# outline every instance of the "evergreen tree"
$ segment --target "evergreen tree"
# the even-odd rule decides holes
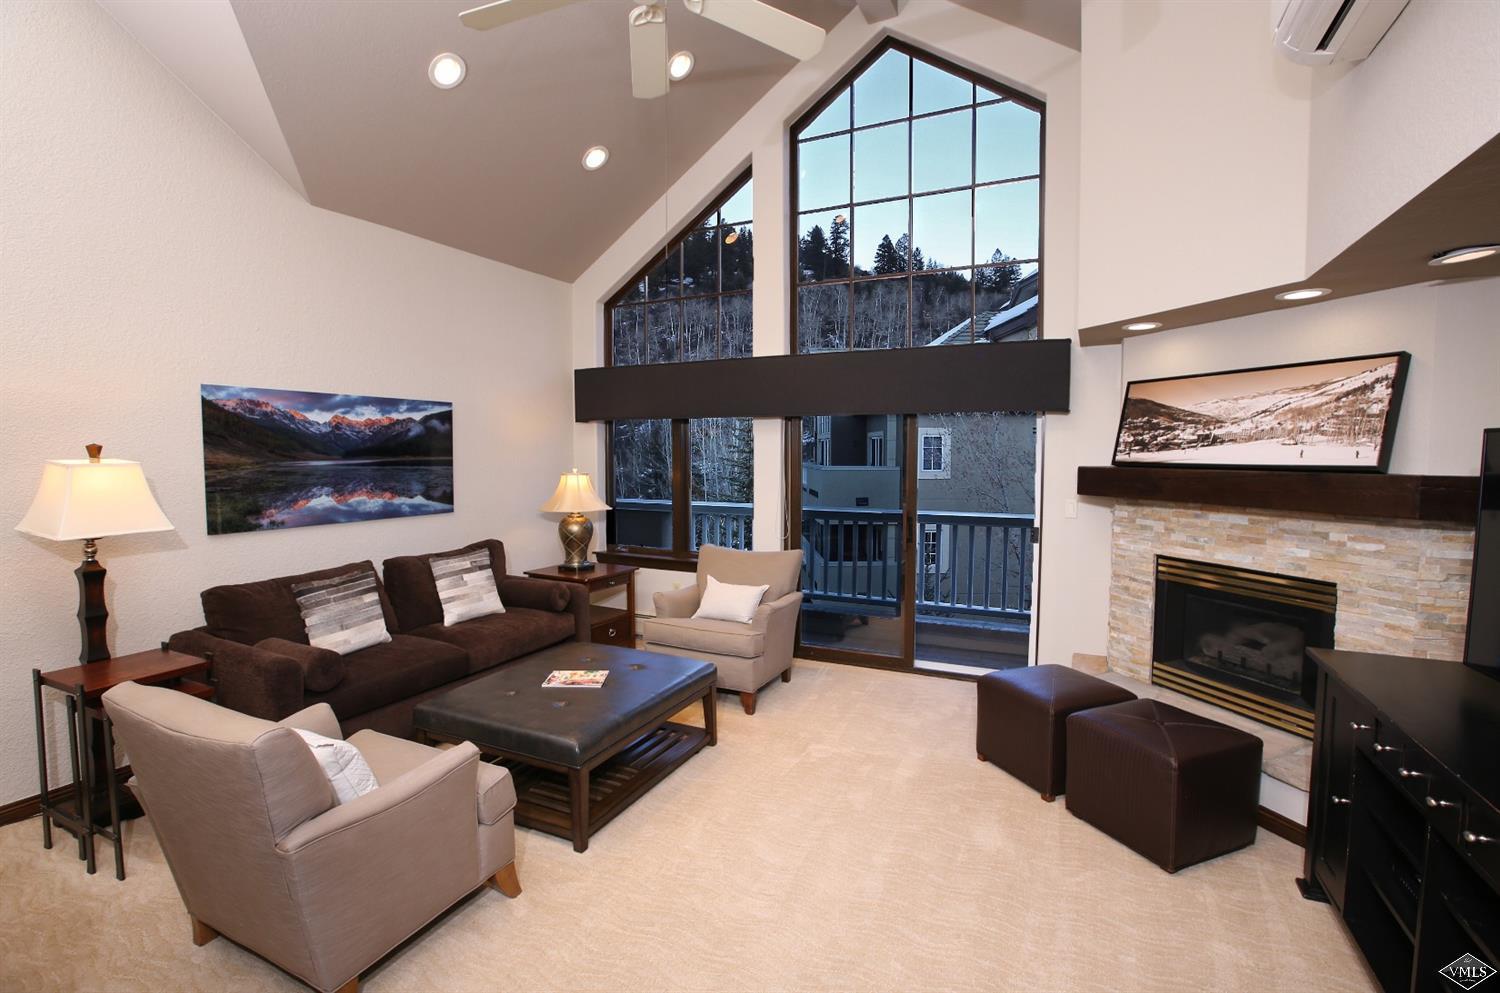
[[[989,261],[989,268],[982,268],[976,272],[976,286],[980,289],[999,294],[1008,293],[1020,279],[1020,265],[1000,249],[995,249]]]
[[[807,235],[801,239],[799,252],[800,264],[805,274],[810,278],[816,280],[827,278],[830,274],[830,261],[829,244],[820,225],[814,225]]]
[[[848,223],[843,214],[835,216],[830,225],[828,234],[827,253],[831,266],[830,275],[847,275],[849,255]]]
[[[873,272],[878,275],[904,272],[906,268],[904,252],[896,247],[888,235],[884,235],[875,253]],[[906,236],[902,236],[903,242]]]

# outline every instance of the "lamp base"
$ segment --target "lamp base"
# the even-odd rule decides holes
[[[97,548],[94,538],[85,541],[83,561],[75,571],[79,588],[79,605],[77,614],[82,642],[79,662],[86,663],[110,659],[106,636],[107,611],[104,598],[106,569],[97,561]]]
[[[593,525],[589,518],[581,513],[574,512],[566,514],[559,525],[559,534],[565,555],[561,568],[576,571],[591,570],[596,566],[586,558],[593,537]]]

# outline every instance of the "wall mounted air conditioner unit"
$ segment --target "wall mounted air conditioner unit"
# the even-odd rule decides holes
[[[1284,0],[1275,16],[1274,46],[1281,54],[1298,63],[1320,65],[1338,61],[1356,62],[1367,57],[1407,5],[1408,0]]]

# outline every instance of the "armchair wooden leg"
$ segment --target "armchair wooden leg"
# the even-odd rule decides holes
[[[360,980],[357,975],[338,989],[337,993],[358,993]]]
[[[203,946],[220,936],[218,932],[195,918],[190,917],[192,928],[192,939],[195,946]]]
[[[789,667],[781,673],[781,681],[788,684],[791,680],[791,676],[792,672],[791,667]]]
[[[754,715],[756,707],[756,694],[751,692],[740,692],[739,696],[744,712],[748,715]]]
[[[495,873],[491,880],[492,885],[504,895],[513,899],[520,896],[522,892],[515,863],[513,862],[503,867]]]

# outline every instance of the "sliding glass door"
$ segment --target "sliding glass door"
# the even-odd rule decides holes
[[[793,422],[800,434],[798,473],[801,542],[804,555],[801,643],[861,660],[901,664],[907,657],[909,607],[903,594],[907,586],[904,512],[906,436],[904,418],[896,416],[840,417],[819,415]]]
[[[802,618],[799,649],[806,657],[965,674],[1028,664],[1036,551],[1035,502],[1037,419],[1031,414],[967,413],[951,415],[808,417],[788,422],[791,527],[804,553]]]

